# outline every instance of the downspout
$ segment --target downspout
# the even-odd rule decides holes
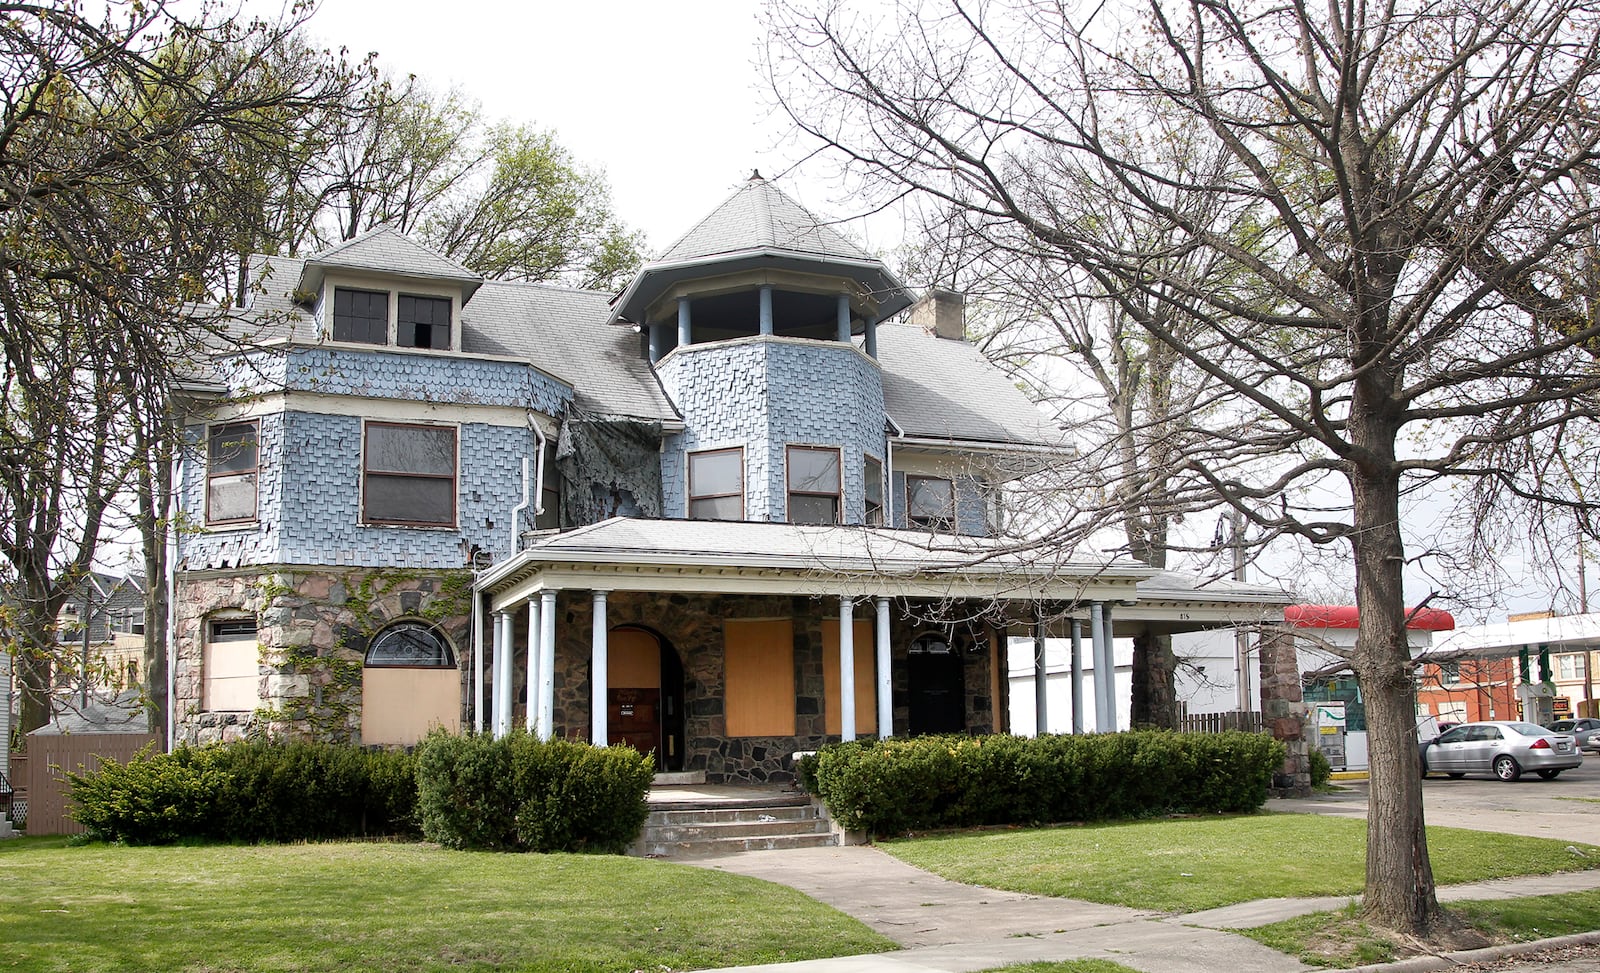
[[[166,627],[166,749],[171,753],[175,746],[175,712],[176,606],[178,601],[176,589],[177,557],[177,530],[180,500],[183,493],[181,449],[172,459],[172,488],[169,496],[166,545],[167,622]]]
[[[471,649],[474,661],[473,716],[474,733],[481,734],[483,730],[483,714],[485,690],[485,680],[483,647],[482,614],[483,593],[477,589],[477,579],[475,575],[471,609]]]
[[[546,473],[545,462],[547,439],[531,411],[528,416],[529,425],[536,439],[535,477],[533,487],[533,501],[535,516],[543,514],[544,484]]]

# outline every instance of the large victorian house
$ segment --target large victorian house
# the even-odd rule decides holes
[[[187,522],[179,554],[173,678],[177,739],[209,741],[260,729],[383,745],[413,744],[432,726],[577,738],[653,750],[661,769],[701,771],[714,781],[764,780],[789,774],[791,753],[859,735],[1006,730],[1006,634],[1069,630],[1106,661],[1112,638],[1272,617],[1284,601],[1278,592],[1229,583],[1205,587],[1128,562],[1075,563],[1007,542],[996,527],[1003,485],[1045,464],[1072,461],[1069,443],[964,337],[960,296],[939,291],[917,299],[881,263],[755,176],[615,295],[484,279],[393,232],[379,229],[309,259],[256,258],[250,307],[240,312],[251,346],[219,358],[211,384],[197,388],[182,481]],[[1098,711],[1104,729],[1115,726],[1117,700],[1103,695]]]

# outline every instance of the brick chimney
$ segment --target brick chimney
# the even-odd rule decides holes
[[[934,288],[926,292],[909,310],[909,323],[922,327],[927,332],[941,338],[965,341],[964,311],[965,299],[964,293]]]

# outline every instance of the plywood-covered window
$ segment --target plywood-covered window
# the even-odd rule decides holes
[[[874,634],[871,620],[854,619],[853,624],[855,726],[858,733],[873,733],[877,731]],[[825,730],[829,735],[842,733],[842,709],[838,619],[824,619],[822,627],[825,698]]]
[[[209,712],[254,710],[259,704],[259,653],[256,621],[248,618],[226,618],[211,620],[207,626],[202,661],[202,709]]]
[[[759,620],[729,620],[724,622],[725,700],[726,734],[731,737],[764,736],[794,736],[796,729],[793,623],[788,619],[763,619]]]

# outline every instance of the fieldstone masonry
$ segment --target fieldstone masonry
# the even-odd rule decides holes
[[[178,741],[200,744],[266,735],[360,743],[362,667],[370,638],[392,621],[412,619],[430,622],[454,645],[461,674],[461,711],[466,714],[470,573],[286,567],[261,573],[180,577],[176,601],[174,695]],[[205,626],[215,617],[255,616],[260,660],[259,707],[253,711],[207,712],[202,710]]]
[[[790,754],[840,739],[826,733],[823,640],[824,626],[837,625],[836,598],[614,592],[608,597],[607,622],[612,628],[632,626],[651,631],[661,640],[663,651],[676,651],[684,669],[685,769],[704,771],[709,782],[758,783],[794,780]],[[795,737],[726,737],[723,620],[787,618],[793,620],[796,729]],[[557,602],[557,639],[553,721],[556,736],[588,740],[590,724],[590,682],[592,595],[589,591],[561,592]],[[896,733],[906,733],[909,715],[905,650],[916,637],[941,627],[920,620],[898,601],[892,608],[891,634],[894,725]],[[989,650],[981,648],[963,654],[969,733],[993,732]],[[515,629],[518,702],[514,720],[519,727],[526,720],[526,612],[518,612]],[[872,619],[870,602],[857,606],[857,619]]]
[[[1264,633],[1260,643],[1260,677],[1263,719],[1274,738],[1285,743],[1288,752],[1283,765],[1274,775],[1269,793],[1276,797],[1305,797],[1311,794],[1309,751],[1308,709],[1303,700],[1300,672],[1292,635],[1285,631]]]

